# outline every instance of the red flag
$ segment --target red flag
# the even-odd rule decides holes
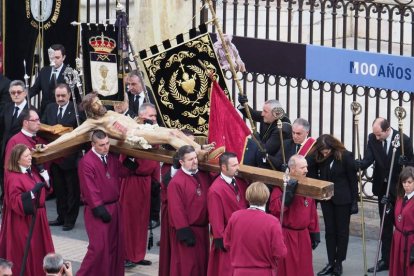
[[[250,129],[248,127],[227,97],[217,82],[213,80],[213,86],[210,99],[210,108],[209,127],[208,138],[209,142],[216,142],[216,148],[224,146],[226,151],[233,152],[237,155],[239,161],[241,161],[245,145],[246,139],[251,133]]]

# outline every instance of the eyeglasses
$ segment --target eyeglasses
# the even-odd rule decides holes
[[[25,92],[20,90],[18,91],[11,91],[10,94],[13,95],[20,95]]]
[[[41,120],[38,118],[36,119],[29,119],[28,121],[34,122],[38,122]]]

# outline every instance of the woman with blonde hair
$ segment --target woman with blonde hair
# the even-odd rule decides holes
[[[258,276],[267,275],[272,276],[276,274],[279,259],[283,258],[286,254],[287,250],[283,240],[282,230],[279,220],[275,217],[269,214],[265,213],[265,206],[271,193],[263,182],[254,182],[246,189],[246,198],[250,205],[249,209],[239,210],[233,213],[230,218],[224,233],[224,245],[230,252],[231,264],[234,270],[234,275],[245,275]]]
[[[0,233],[0,257],[5,258],[13,262],[12,271],[14,275],[20,275],[23,266],[22,259],[26,250],[28,250],[25,266],[25,276],[33,276],[44,275],[42,264],[43,258],[46,254],[54,251],[54,248],[48,223],[45,205],[46,192],[44,188],[45,185],[36,170],[31,171],[32,159],[31,152],[27,146],[22,144],[18,144],[13,147],[7,164],[5,175],[5,191],[2,226]],[[27,238],[31,230],[33,235],[30,240],[30,245],[26,249]]]

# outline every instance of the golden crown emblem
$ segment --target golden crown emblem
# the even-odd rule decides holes
[[[115,40],[111,38],[106,36],[105,37],[103,33],[99,36],[92,37],[89,39],[89,43],[90,45],[96,52],[101,53],[110,53],[116,48],[116,44]]]

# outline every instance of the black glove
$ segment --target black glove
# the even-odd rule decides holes
[[[288,169],[288,165],[284,163],[284,164],[281,165],[281,167],[280,171],[282,172],[286,172],[286,169]]]
[[[36,183],[34,187],[31,191],[34,195],[35,194],[39,192],[45,185],[45,183],[43,182],[38,182],[40,183]]]
[[[223,239],[224,238],[216,238],[218,239],[213,239],[213,241],[215,249],[217,249],[223,251],[223,252],[227,252],[227,251],[224,246]]]
[[[412,245],[410,251],[410,259],[409,257],[410,261],[410,265],[413,265],[414,263],[414,245]]]
[[[143,122],[145,124],[153,125],[154,123],[152,120],[148,119],[144,119]]]
[[[385,214],[388,215],[391,211],[392,213],[392,210],[393,206],[389,197],[383,196],[381,199],[381,204],[384,204],[384,208],[386,208]]]
[[[262,150],[258,150],[257,155],[258,153],[258,159],[259,157],[261,161],[263,159],[264,161],[262,162],[266,162],[267,158],[267,153],[265,149],[264,148],[262,152]]]
[[[298,184],[298,181],[295,179],[290,179],[287,184],[286,189],[285,202],[285,206],[289,206],[293,201]]]
[[[401,166],[407,166],[407,165],[409,162],[408,158],[404,155],[403,155],[399,157],[398,164]]]
[[[354,163],[356,170],[362,169],[360,170],[364,169],[362,168],[363,166],[362,160],[357,159],[357,161],[356,159]]]
[[[174,169],[178,169],[181,168],[180,160],[178,156],[178,153],[175,153],[173,157],[173,163],[172,165]]]
[[[351,215],[359,213],[358,212],[358,203],[357,199],[354,199],[351,205],[351,207],[350,211]]]
[[[315,250],[320,242],[320,233],[318,232],[314,233],[310,233],[311,243],[312,250]]]
[[[183,228],[177,229],[177,234],[176,232],[177,239],[181,242],[185,243],[188,247],[194,247],[196,240],[195,241],[195,236],[191,228],[189,227],[185,227]]]
[[[135,171],[138,167],[138,164],[134,161],[133,161],[129,158],[133,158],[129,156],[127,156],[122,163],[124,167],[129,168],[127,169]]]
[[[104,205],[100,205],[92,209],[93,215],[98,218],[99,218],[105,223],[109,223],[111,220],[111,216],[106,209]]]
[[[381,204],[386,205],[390,204],[390,200],[387,196],[383,196],[381,199]]]
[[[238,94],[238,101],[240,105],[245,105],[243,104],[248,103],[248,99],[246,95]]]

